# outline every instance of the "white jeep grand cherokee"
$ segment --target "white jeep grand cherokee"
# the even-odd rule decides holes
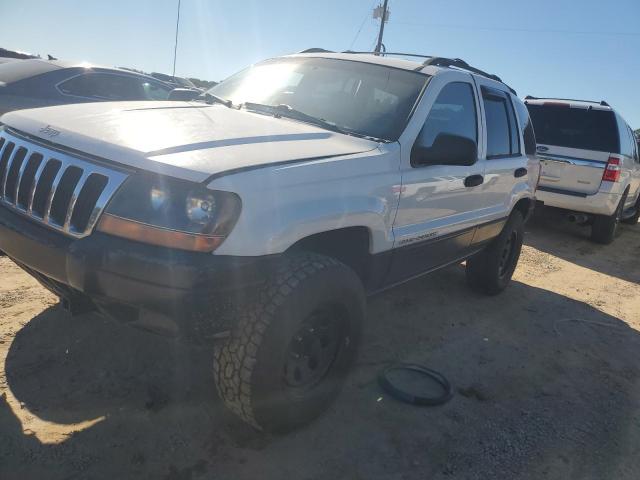
[[[594,241],[607,244],[613,242],[619,221],[636,225],[640,216],[640,156],[634,134],[624,119],[605,102],[595,102],[565,99],[545,99],[528,96],[525,100],[536,132],[538,156],[543,166],[536,198],[548,206],[570,211],[570,218],[584,224],[591,224],[591,237]]]
[[[502,81],[459,60],[427,57],[424,63],[367,54],[314,51],[268,60],[234,75],[193,102],[135,102],[84,104],[13,112],[3,116],[4,130],[0,132],[0,249],[57,295],[73,313],[94,309],[147,327],[171,329],[215,343],[214,373],[221,399],[242,419],[263,430],[287,430],[317,416],[337,393],[355,353],[364,316],[366,296],[447,265],[465,261],[469,285],[490,295],[502,291],[509,281],[518,261],[524,233],[523,224],[532,210],[539,171],[532,128],[525,106]]]

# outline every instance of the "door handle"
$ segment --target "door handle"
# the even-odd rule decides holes
[[[526,168],[517,168],[514,173],[514,177],[518,178],[527,175],[528,171]]]
[[[484,181],[484,177],[482,175],[476,174],[477,175],[472,175],[465,178],[464,183],[465,187],[473,187],[481,185]]]

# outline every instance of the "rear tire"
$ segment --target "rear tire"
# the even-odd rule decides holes
[[[604,244],[609,244],[613,242],[620,222],[624,204],[627,194],[625,193],[621,199],[614,213],[610,216],[600,215],[596,215],[594,218],[591,230],[591,240],[597,243]]]
[[[467,281],[471,288],[479,292],[489,295],[495,295],[504,290],[509,283],[514,272],[521,252],[524,234],[524,220],[521,211],[513,211],[500,234],[483,250],[467,260],[466,267],[466,275]]]
[[[639,219],[640,219],[640,194],[635,205],[635,213],[630,217],[621,220],[621,222],[627,224],[631,225],[635,225],[637,224]]]
[[[356,352],[365,310],[365,296],[363,287],[357,275],[348,267],[334,259],[316,254],[299,254],[287,258],[260,292],[256,301],[244,310],[230,338],[215,347],[214,374],[219,394],[226,406],[243,420],[258,429],[271,432],[285,432],[305,424],[319,415],[328,407],[340,390]]]

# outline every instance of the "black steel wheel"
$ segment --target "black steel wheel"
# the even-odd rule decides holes
[[[259,294],[258,299],[241,314],[230,338],[215,347],[214,374],[219,395],[230,410],[257,429],[273,432],[285,432],[306,424],[327,409],[341,388],[356,352],[365,308],[364,290],[359,278],[349,267],[331,258],[315,254],[296,254],[286,258]]]
[[[504,290],[510,281],[518,262],[522,247],[524,232],[524,220],[521,212],[516,210],[511,215],[507,221],[501,233],[483,250],[467,260],[466,271],[467,283],[475,290],[490,295],[495,295]]]

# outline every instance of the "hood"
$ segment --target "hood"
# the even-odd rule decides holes
[[[228,108],[219,104],[210,105],[193,102],[132,102],[88,103],[14,111],[1,116],[0,121],[19,131],[58,145],[129,166],[202,183],[210,176],[232,170],[274,163],[351,154],[368,151],[378,147],[376,142],[333,132],[292,120]]]

